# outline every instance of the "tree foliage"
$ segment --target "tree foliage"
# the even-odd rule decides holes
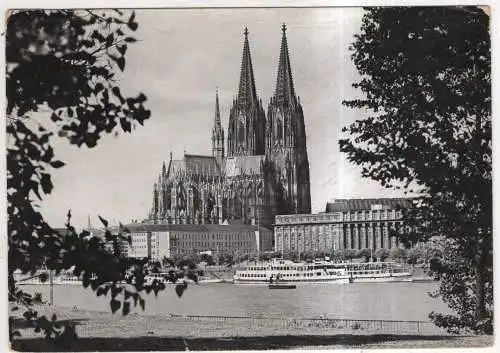
[[[390,256],[390,252],[388,249],[382,248],[378,248],[374,253],[374,257],[380,261],[384,261]]]
[[[489,17],[481,9],[473,7],[400,7],[396,8],[368,8],[363,18],[361,30],[352,46],[352,59],[362,79],[352,85],[363,93],[363,98],[343,102],[349,107],[368,112],[368,116],[344,128],[347,137],[339,141],[341,151],[346,153],[348,160],[362,166],[362,176],[374,179],[386,187],[398,188],[418,194],[414,207],[404,213],[404,221],[410,231],[400,236],[407,243],[426,240],[434,236],[442,236],[452,240],[454,248],[468,262],[475,273],[475,278],[462,272],[464,268],[459,261],[454,268],[449,260],[446,272],[442,273],[442,288],[458,285],[456,278],[463,275],[467,291],[440,290],[445,301],[458,303],[458,296],[474,303],[474,322],[481,322],[492,313],[490,297],[492,228],[491,80],[491,62],[489,28]],[[489,332],[484,325],[475,327],[462,310],[457,310],[457,320],[480,332]],[[443,320],[435,320],[439,325],[447,326]]]
[[[373,251],[369,249],[365,248],[362,249],[358,251],[360,252],[358,253],[359,257],[363,258],[365,262],[369,262],[371,259],[373,255]]]
[[[64,234],[53,229],[44,219],[36,202],[52,192],[53,186],[51,175],[54,168],[61,168],[66,164],[56,158],[52,146],[56,135],[77,146],[95,147],[102,136],[109,133],[130,132],[138,124],[142,125],[151,115],[144,105],[147,97],[142,93],[128,97],[123,95],[118,84],[117,73],[125,69],[127,47],[136,41],[132,34],[138,27],[134,12],[94,10],[17,10],[9,13],[7,20],[6,44],[7,142],[8,283],[9,299],[25,307],[24,318],[30,322],[37,332],[43,331],[49,340],[63,344],[70,342],[76,334],[71,326],[60,327],[55,316],[51,319],[41,316],[32,307],[33,297],[18,288],[14,272],[40,276],[41,281],[47,279],[46,273],[37,272],[43,267],[57,274],[67,270],[83,279],[83,286],[95,292],[97,296],[110,294],[110,308],[114,312],[121,308],[124,316],[131,310],[131,304],[145,308],[143,293],[152,291],[156,294],[166,286],[161,283],[146,284],[144,280],[148,270],[147,259],[127,259],[120,254],[120,243],[130,241],[125,229],[114,233],[107,229],[104,238],[91,235],[88,231],[78,232],[70,224],[71,214],[68,213],[67,229]],[[171,273],[168,279],[174,281],[189,275],[186,268]],[[183,283],[176,291],[180,296],[185,288]],[[108,228],[108,222],[101,217],[104,227]],[[17,335],[11,332],[11,339]]]

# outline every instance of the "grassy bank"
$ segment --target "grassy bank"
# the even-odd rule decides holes
[[[284,327],[252,325],[238,325],[222,322],[212,322],[194,321],[178,318],[133,314],[124,317],[120,314],[113,315],[108,312],[98,312],[41,306],[37,308],[39,315],[56,313],[58,320],[73,322],[80,338],[72,349],[76,351],[111,351],[187,350],[253,349],[251,350],[289,348],[344,348],[351,347],[374,348],[484,347],[492,344],[494,338],[481,336],[462,337],[441,335],[413,335],[377,334],[350,329],[306,327]],[[39,335],[34,333],[32,328],[22,327],[22,320],[15,320],[13,326],[21,331],[22,337],[13,342],[13,349],[25,351],[46,351],[50,349]]]

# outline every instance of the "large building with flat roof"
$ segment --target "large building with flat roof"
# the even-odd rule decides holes
[[[327,203],[325,212],[318,214],[308,214],[280,215],[276,216],[274,233],[275,241],[275,250],[283,253],[292,252],[317,251],[328,251],[346,249],[372,249],[402,247],[403,245],[397,238],[389,234],[390,229],[403,227],[402,220],[402,209],[412,207],[411,199],[403,198],[380,198],[378,199],[338,199],[331,203]]]
[[[164,257],[170,257],[176,254],[184,255],[209,251],[213,254],[228,253],[256,253],[262,251],[269,251],[273,249],[272,243],[273,235],[272,231],[264,227],[240,224],[225,225],[207,224],[202,225],[184,224],[156,224],[135,223],[125,226],[130,232],[132,241],[126,254],[130,257],[142,258],[148,257],[154,260],[160,260]]]

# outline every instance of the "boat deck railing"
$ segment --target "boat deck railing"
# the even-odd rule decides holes
[[[429,321],[374,320],[366,319],[323,318],[283,318],[279,317],[223,316],[193,315],[184,315],[170,314],[171,318],[181,319],[193,321],[200,321],[213,323],[215,325],[223,324],[232,325],[241,324],[255,326],[294,329],[307,328],[330,331],[387,334],[437,335],[447,335],[445,330],[439,328]]]

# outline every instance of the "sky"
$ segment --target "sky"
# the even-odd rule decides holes
[[[74,226],[81,227],[87,226],[89,217],[92,226],[100,226],[98,214],[114,224],[146,219],[152,204],[153,183],[157,180],[163,161],[168,161],[170,151],[175,159],[182,159],[183,153],[211,155],[211,131],[214,122],[215,92],[218,87],[222,122],[226,135],[230,105],[238,87],[243,41],[243,30],[247,25],[257,93],[266,109],[275,88],[283,21],[287,26],[287,38],[296,94],[300,97],[305,119],[311,183],[312,213],[324,211],[326,203],[336,198],[402,197],[399,192],[383,188],[373,181],[361,178],[360,168],[347,162],[339,150],[338,143],[342,127],[365,116],[366,112],[353,110],[342,105],[343,100],[359,97],[359,93],[350,86],[360,78],[350,59],[349,47],[360,27],[363,12],[362,8],[191,9],[138,10],[135,17],[140,26],[135,35],[139,42],[130,45],[126,57],[126,70],[119,77],[123,93],[136,96],[141,91],[148,97],[147,105],[153,116],[131,134],[109,135],[101,139],[96,148],[90,149],[71,146],[64,140],[54,140],[56,157],[66,162],[66,166],[53,172],[54,191],[40,205],[43,216],[54,227],[63,225],[68,209],[72,210]]]

